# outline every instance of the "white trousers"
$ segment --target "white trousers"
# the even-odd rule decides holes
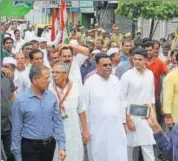
[[[155,157],[153,147],[153,145],[143,145],[145,146],[141,146],[141,148],[143,156],[144,161],[155,161]],[[134,155],[133,156],[133,151],[134,147],[128,147],[128,161],[135,161],[135,159],[133,159]],[[137,154],[136,154],[137,156],[139,155]],[[136,161],[138,160],[137,158]]]

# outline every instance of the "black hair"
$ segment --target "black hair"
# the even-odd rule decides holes
[[[158,44],[160,48],[160,42],[156,40],[153,40],[153,44],[156,45],[154,44]]]
[[[14,41],[11,37],[6,37],[5,39],[4,37],[3,44],[4,45],[5,45],[6,41],[11,40],[13,45]]]
[[[145,57],[146,59],[147,57],[147,53],[144,48],[140,47],[136,47],[138,48],[133,49],[131,54],[134,55],[141,55]]]
[[[154,45],[152,41],[148,41],[144,43],[143,46],[144,48],[148,47],[152,47],[153,49]]]
[[[14,29],[14,34],[15,36],[16,32],[20,32],[21,31],[17,29],[15,31]]]
[[[175,53],[177,57],[178,53],[178,49],[175,49],[171,51],[170,56],[172,57]]]
[[[161,41],[166,42],[166,39],[165,38],[161,38],[160,41],[163,40]]]
[[[39,49],[35,49],[33,50],[29,53],[29,57],[32,61],[33,59],[35,54],[38,53],[42,53],[43,57],[44,55],[44,53]]]
[[[31,40],[30,43],[36,43],[40,41],[35,40]]]
[[[110,60],[110,56],[109,56],[105,53],[102,52],[97,54],[96,53],[95,58],[96,64],[98,64],[100,60],[100,59],[105,58],[109,58]]]
[[[64,46],[60,51],[59,55],[60,53],[60,57],[61,55],[63,50],[70,50],[73,56],[73,51],[72,47],[69,46],[69,47]]]
[[[26,43],[22,46],[22,50],[27,46],[29,46],[33,44],[30,42],[28,42]]]
[[[146,37],[142,39],[142,42],[143,44],[149,41],[149,42],[152,41],[152,38]]]

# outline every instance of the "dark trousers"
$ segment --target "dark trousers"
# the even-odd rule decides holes
[[[162,106],[160,101],[158,100],[156,100],[155,109],[156,107],[156,114],[158,122],[162,127],[163,121],[163,119],[161,110],[161,106]]]
[[[52,161],[53,159],[54,153],[56,142],[54,138],[50,139],[49,141],[33,140],[22,138],[21,147],[22,157],[22,161]]]
[[[6,134],[8,135],[1,135],[1,139],[3,146],[5,154],[7,158],[7,161],[15,161],[15,159],[11,151],[11,134]]]

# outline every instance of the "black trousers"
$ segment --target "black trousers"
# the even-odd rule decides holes
[[[22,160],[23,161],[52,161],[53,159],[54,153],[56,142],[54,138],[53,138],[48,141],[43,141],[33,140],[22,138],[21,144]]]
[[[1,139],[3,146],[5,154],[7,158],[7,161],[15,161],[15,159],[11,151],[11,134],[6,134],[8,135],[1,135]]]
[[[163,118],[161,110],[161,102],[158,100],[156,100],[155,106],[156,110],[156,114],[158,122],[162,127],[163,122]]]

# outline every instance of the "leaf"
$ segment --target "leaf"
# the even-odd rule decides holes
[[[131,1],[119,0],[118,3],[118,7],[116,11],[116,14],[130,18],[134,19],[135,18],[142,17],[146,19],[150,19],[151,18],[159,20],[170,20],[174,18],[174,17],[178,15],[178,3],[176,2],[159,1],[154,1],[156,2],[150,1],[143,1],[139,0]]]

